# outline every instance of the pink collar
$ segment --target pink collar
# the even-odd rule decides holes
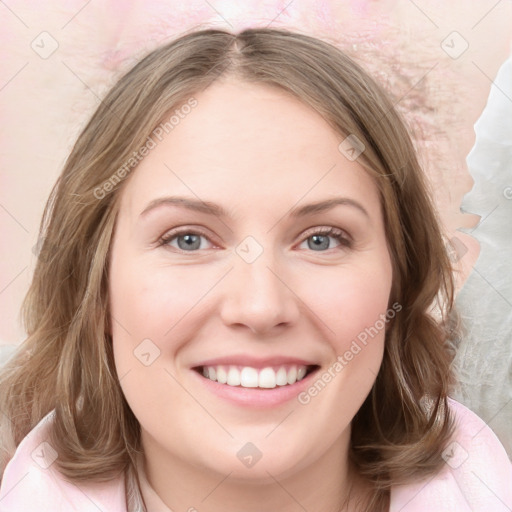
[[[457,423],[457,430],[453,440],[443,454],[446,463],[438,474],[423,481],[392,488],[390,512],[491,512],[510,512],[512,508],[512,465],[503,447],[491,429],[476,414],[450,398],[449,402]],[[141,493],[149,512],[170,512],[150,485],[145,476],[142,463],[139,467],[140,492],[133,480],[125,480],[125,475],[104,483],[73,484],[67,481],[51,465],[56,453],[46,441],[48,424],[53,415],[52,411],[23,439],[6,468],[0,488],[0,512],[11,512],[45,510],[56,512],[98,512],[98,510],[112,512],[144,512],[135,505],[127,506],[127,492],[137,500]]]

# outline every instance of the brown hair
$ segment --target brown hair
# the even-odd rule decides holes
[[[441,454],[453,427],[446,399],[452,380],[445,322],[453,307],[452,273],[437,218],[407,128],[383,89],[363,69],[333,45],[294,31],[254,28],[236,34],[212,29],[192,32],[150,53],[116,83],[80,134],[46,206],[41,226],[42,248],[23,310],[28,337],[1,373],[0,388],[1,475],[19,442],[48,412],[55,410],[50,442],[60,455],[55,463],[64,476],[76,480],[105,480],[133,466],[140,448],[140,428],[123,395],[114,367],[111,340],[108,335],[108,255],[123,183],[106,191],[105,185],[143,144],[165,115],[222,76],[232,75],[242,80],[282,88],[317,110],[340,134],[340,142],[348,135],[355,135],[366,146],[358,160],[374,178],[380,192],[387,239],[393,263],[391,303],[398,302],[403,308],[388,327],[383,361],[373,389],[352,421],[351,459],[360,474],[374,485],[368,510],[385,510],[391,486],[434,473],[443,462]],[[435,303],[441,316],[436,319],[430,311]]]

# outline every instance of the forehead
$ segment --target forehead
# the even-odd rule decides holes
[[[137,167],[123,192],[122,204],[140,213],[145,204],[159,195],[195,195],[198,199],[212,200],[248,208],[292,207],[305,198],[311,201],[341,194],[365,201],[369,209],[379,209],[378,192],[372,179],[358,162],[349,160],[338,148],[345,136],[334,130],[320,114],[291,94],[276,87],[229,79],[217,82],[205,90],[194,95],[197,105],[179,118],[179,122],[162,138]]]

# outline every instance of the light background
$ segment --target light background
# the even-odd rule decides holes
[[[479,243],[470,234],[478,228],[479,216],[460,213],[461,200],[474,184],[465,160],[475,141],[474,124],[482,113],[498,69],[511,53],[512,27],[512,2],[505,0],[412,1],[408,0],[255,1],[195,0],[189,2],[163,1],[49,1],[42,3],[7,0],[0,2],[1,49],[0,84],[0,223],[2,246],[0,266],[0,347],[19,344],[25,337],[19,314],[22,299],[28,288],[36,259],[38,228],[45,202],[78,133],[115,80],[151,49],[193,28],[219,27],[237,30],[250,26],[284,27],[301,31],[340,45],[372,73],[392,94],[398,109],[404,114],[415,136],[416,144],[430,181],[447,236],[455,242],[454,258],[459,268],[458,281],[459,288],[471,273],[479,253]],[[479,413],[479,397],[471,406]],[[512,421],[512,411],[502,420]]]

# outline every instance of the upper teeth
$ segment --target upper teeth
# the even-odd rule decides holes
[[[214,381],[232,386],[271,388],[292,384],[303,379],[307,371],[307,366],[297,365],[281,366],[277,370],[271,367],[266,367],[261,369],[257,369],[250,367],[228,366],[217,365],[219,366],[206,366],[202,369],[204,377]]]

